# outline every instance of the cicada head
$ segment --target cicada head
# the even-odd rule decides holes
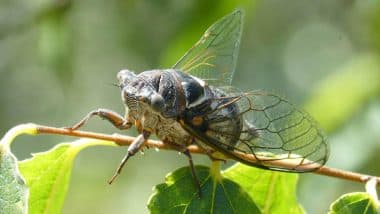
[[[117,80],[118,78],[120,88],[122,89],[126,86],[133,84],[138,79],[136,74],[132,71],[125,69],[120,71],[119,71],[117,75]]]
[[[163,111],[165,107],[165,102],[162,96],[158,93],[156,89],[155,82],[153,79],[147,79],[143,76],[137,75],[133,72],[128,70],[122,70],[116,75],[119,81],[119,85],[122,91],[122,98],[124,102],[130,109],[135,110],[141,105],[146,105],[154,111],[159,113]]]

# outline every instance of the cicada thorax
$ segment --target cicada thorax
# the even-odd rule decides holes
[[[234,102],[234,98],[226,95],[221,89],[213,88],[206,85],[203,88],[203,94],[198,99],[188,103],[187,107],[180,116],[181,123],[185,129],[197,137],[198,141],[204,146],[206,145],[211,146],[217,151],[224,150],[233,150],[239,139],[241,131],[243,128],[243,122],[240,116],[238,105]]]
[[[243,127],[243,122],[239,115],[239,107],[220,90],[209,88],[207,86],[204,102],[186,110],[183,115],[186,126],[196,132],[195,136],[203,136],[207,139],[199,139],[208,145],[214,145],[213,147],[217,150],[223,149],[232,151],[239,139],[241,131]]]
[[[241,131],[243,127],[243,122],[240,117],[238,105],[233,100],[234,98],[229,96],[221,89],[210,87],[202,80],[176,70],[168,70],[162,73],[159,92],[163,97],[166,102],[167,110],[161,115],[168,115],[176,119],[181,128],[185,130],[187,134],[183,137],[190,136],[199,144],[204,147],[211,145],[215,145],[214,149],[217,150],[223,149],[232,151],[239,139]],[[201,135],[206,137],[200,137]]]

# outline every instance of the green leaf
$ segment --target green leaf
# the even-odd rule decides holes
[[[79,151],[89,146],[102,145],[115,146],[114,142],[89,139],[83,139],[69,143],[63,143],[59,144],[52,149],[46,152],[34,154],[33,158],[20,162],[19,163],[19,167],[22,174],[25,178],[26,182],[30,189],[29,209],[29,213],[60,213],[67,191],[70,178],[71,170],[74,160]]]
[[[239,184],[244,190],[248,192],[251,197],[259,207],[262,213],[304,213],[302,206],[297,202],[296,193],[296,186],[298,178],[298,175],[294,173],[286,173],[260,169],[237,163],[222,173],[225,177],[230,179]]]
[[[329,214],[353,214],[357,213],[364,214],[375,214],[380,212],[379,206],[378,208],[376,204],[376,203],[368,193],[360,192],[355,192],[357,193],[352,193],[346,194],[342,196],[337,200],[331,204]]]
[[[148,207],[151,213],[260,213],[260,211],[248,194],[236,183],[228,179],[221,177],[219,172],[217,173],[210,171],[209,167],[200,166],[196,166],[196,172],[201,184],[202,194],[201,198],[198,197],[197,189],[195,187],[191,172],[189,167],[181,168],[167,175],[165,183],[155,186],[153,194],[149,200]]]
[[[0,144],[0,213],[26,213],[28,208],[28,188],[25,183],[18,169],[16,157],[12,154],[10,150],[10,146],[16,136],[25,133],[32,134],[36,133],[35,126],[30,124],[23,125],[17,126],[7,132],[5,136],[1,139]]]
[[[27,187],[17,168],[17,160],[9,150],[5,148],[3,144],[0,144],[0,213],[25,213],[27,209],[28,188]]]

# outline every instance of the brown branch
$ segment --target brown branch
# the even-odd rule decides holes
[[[126,146],[131,144],[135,138],[128,136],[116,134],[112,135],[76,130],[71,130],[63,128],[59,128],[44,126],[37,125],[37,134],[54,134],[70,136],[98,139],[112,141],[121,146]],[[334,177],[347,180],[358,182],[365,183],[371,178],[375,178],[377,181],[377,186],[380,187],[380,177],[372,176],[344,170],[323,166],[318,169],[312,172],[314,173],[322,175]],[[148,140],[145,145],[147,148],[152,147],[165,150],[175,150],[171,147],[167,144],[162,143],[164,142],[153,140]],[[295,162],[290,160],[278,160],[274,161],[271,161],[271,166],[294,167]],[[191,153],[206,154],[202,149],[195,145],[188,146],[188,148]],[[236,155],[252,161],[253,162],[258,162],[254,155],[246,154],[235,152]],[[307,166],[315,168],[315,165],[311,165]]]

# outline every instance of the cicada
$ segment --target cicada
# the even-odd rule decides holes
[[[127,160],[144,147],[144,143],[154,133],[162,142],[183,153],[188,157],[194,178],[197,179],[191,155],[187,147],[194,144],[202,148],[212,160],[221,160],[232,159],[256,167],[280,171],[297,172],[313,171],[324,165],[328,158],[329,148],[323,133],[315,121],[305,112],[299,109],[282,97],[261,91],[254,91],[244,92],[231,85],[236,65],[242,31],[242,11],[236,10],[213,24],[200,39],[172,68],[151,70],[138,73],[128,70],[122,70],[117,74],[118,84],[121,90],[121,96],[126,108],[126,113],[124,117],[112,111],[105,109],[99,109],[91,112],[71,129],[78,129],[91,117],[96,115],[111,122],[114,126],[122,130],[135,126],[140,133],[129,147],[126,155],[109,183],[113,181],[120,172]]]

